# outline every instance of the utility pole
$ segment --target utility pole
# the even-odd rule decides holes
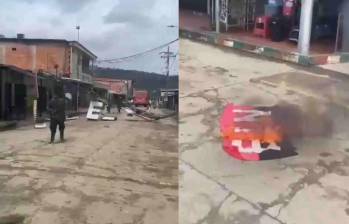
[[[160,52],[161,56],[161,58],[164,58],[166,63],[166,88],[168,85],[168,80],[170,72],[170,58],[174,58],[176,57],[173,52],[170,51],[170,47],[169,45],[166,52]]]
[[[78,26],[80,25],[76,26],[77,32],[77,40],[79,43],[79,34],[80,26]]]

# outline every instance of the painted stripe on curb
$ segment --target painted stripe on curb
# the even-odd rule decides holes
[[[341,57],[342,56],[336,55],[334,56],[328,56],[327,61],[327,63],[331,64],[340,63]]]
[[[300,55],[294,52],[285,52],[281,50],[269,47],[255,45],[237,40],[233,40],[225,39],[223,35],[219,35],[212,33],[204,33],[197,31],[192,31],[188,30],[180,29],[180,36],[187,38],[220,46],[225,47],[236,49],[243,51],[252,53],[266,57],[278,59],[289,62],[300,64],[305,66],[318,65],[328,64],[349,62],[349,53],[343,53],[339,55],[322,55],[308,56]]]
[[[232,47],[233,49],[234,45],[234,41],[230,40],[224,40],[223,42],[223,46],[230,47]]]

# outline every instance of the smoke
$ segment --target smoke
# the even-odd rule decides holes
[[[333,122],[331,118],[329,109],[326,105],[318,103],[317,101],[309,99],[304,103],[302,105],[298,105],[281,102],[271,108],[272,112],[271,115],[274,122],[281,127],[281,130],[285,137],[289,139],[297,139],[311,137],[321,137],[330,136],[333,132]]]

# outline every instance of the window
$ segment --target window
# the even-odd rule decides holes
[[[16,51],[17,50],[14,46],[12,49],[12,51]]]

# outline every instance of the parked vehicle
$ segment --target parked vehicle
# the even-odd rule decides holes
[[[135,90],[134,93],[133,100],[133,104],[136,106],[141,106],[148,107],[150,103],[150,96],[148,91],[144,90]]]

